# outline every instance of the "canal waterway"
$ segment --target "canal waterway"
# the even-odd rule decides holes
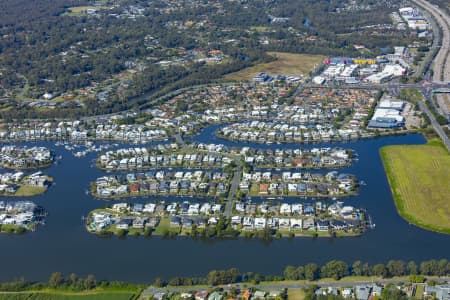
[[[426,142],[421,135],[412,134],[329,144],[306,144],[267,145],[225,141],[214,136],[217,126],[210,126],[190,140],[208,143],[220,143],[232,146],[251,146],[261,148],[308,148],[320,146],[336,146],[354,149],[360,158],[350,166],[339,171],[355,174],[359,180],[363,180],[366,184],[361,186],[358,196],[345,198],[345,202],[358,208],[366,208],[377,227],[356,238],[297,238],[292,240],[282,239],[267,243],[257,240],[244,239],[200,241],[183,238],[168,240],[160,238],[128,237],[122,241],[115,237],[101,238],[87,232],[82,219],[93,209],[108,206],[111,202],[95,199],[85,192],[89,189],[89,183],[106,173],[92,165],[97,153],[92,153],[82,158],[76,158],[68,151],[49,142],[32,143],[38,145],[47,146],[63,157],[60,163],[45,170],[57,182],[44,195],[20,198],[4,197],[1,200],[31,200],[42,206],[48,211],[47,224],[30,233],[23,235],[0,235],[0,251],[1,257],[0,280],[10,280],[22,277],[31,280],[47,280],[51,272],[76,273],[80,275],[94,274],[98,279],[121,280],[149,284],[157,275],[167,279],[176,276],[203,276],[211,269],[238,268],[243,272],[251,271],[266,274],[281,274],[286,265],[297,265],[312,262],[323,263],[332,259],[340,259],[349,262],[360,260],[371,263],[386,262],[390,259],[414,260],[418,261],[435,258],[450,258],[450,238],[446,235],[429,232],[409,224],[397,214],[379,154],[379,147],[394,144],[421,144]],[[138,202],[153,201],[158,198],[131,198],[117,201]],[[311,201],[298,198],[298,202]]]

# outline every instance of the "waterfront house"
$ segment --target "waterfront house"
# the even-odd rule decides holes
[[[330,226],[329,221],[325,220],[318,220],[316,223],[317,232],[318,231],[328,231],[329,227]]]
[[[128,230],[132,225],[134,220],[130,218],[126,218],[119,220],[116,224],[116,228],[122,230]]]
[[[144,228],[147,221],[147,218],[137,217],[137,218],[133,220],[133,222],[132,227],[136,229],[142,229]]]
[[[254,218],[250,217],[245,217],[243,218],[243,222],[242,224],[244,229],[253,229],[254,227]]]
[[[294,219],[290,219],[290,228],[293,230],[301,230],[302,228],[302,223],[303,223],[302,219],[296,219],[292,218]]]
[[[176,227],[181,225],[181,218],[178,216],[171,216],[170,219],[170,226]]]
[[[182,218],[182,222],[181,220],[183,228],[191,228],[193,223],[193,220],[189,218]]]
[[[205,290],[201,290],[203,291],[198,291],[195,295],[195,300],[207,300],[208,292]]]
[[[241,225],[242,219],[242,217],[240,216],[233,216],[231,219],[231,225],[234,226]]]
[[[279,221],[279,228],[282,229],[290,229],[290,219],[286,218],[280,218]]]
[[[264,218],[258,218],[258,217],[254,219],[254,225],[255,229],[260,230],[264,229],[266,226],[266,219]]]
[[[315,225],[314,218],[310,217],[312,218],[307,218],[303,220],[303,224],[302,226],[303,230],[315,230]]]
[[[259,185],[259,194],[263,195],[267,195],[268,193],[268,189],[269,185],[264,183],[263,183]]]

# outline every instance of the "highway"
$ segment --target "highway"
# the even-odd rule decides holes
[[[424,102],[418,101],[418,103],[420,110],[428,116],[430,120],[431,124],[437,133],[444,143],[448,151],[450,151],[450,141],[448,137],[440,125],[436,120],[434,116],[428,108]],[[427,101],[431,102],[431,99],[427,99]]]
[[[442,44],[435,58],[434,65],[433,82],[446,82],[450,81],[450,60],[449,56],[450,38],[450,18],[444,11],[424,0],[412,0],[412,2],[418,5],[427,11],[434,18],[441,28],[442,32]]]

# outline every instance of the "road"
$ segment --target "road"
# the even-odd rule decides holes
[[[180,133],[176,133],[174,136],[175,140],[176,140],[177,144],[181,145],[183,147],[185,144],[183,139]]]
[[[433,71],[434,71],[432,79],[435,82],[446,82],[450,81],[450,18],[445,11],[425,0],[411,0],[416,4],[429,13],[439,25],[442,32],[441,46],[435,57]],[[439,108],[439,113],[447,117],[450,117],[450,113],[448,99],[443,96],[445,95],[438,94],[436,98]],[[434,102],[431,98],[430,101],[434,103]],[[438,30],[434,30],[435,34]]]
[[[240,180],[241,166],[239,165],[235,171],[231,183],[230,189],[225,207],[225,217],[229,218],[230,217],[232,216],[232,209],[233,203],[236,193]]]
[[[434,67],[433,82],[446,82],[450,81],[450,59],[448,54],[450,46],[450,17],[442,10],[425,0],[412,0],[412,2],[418,5],[428,12],[436,21],[439,25],[442,31],[442,43],[440,48],[434,60]]]
[[[450,141],[448,137],[444,131],[441,126],[436,120],[434,116],[428,108],[426,104],[420,101],[418,101],[418,103],[420,110],[428,116],[432,125],[436,132],[442,140],[446,147],[449,152],[450,150]],[[426,101],[432,102],[432,100],[430,99],[426,99]]]
[[[221,286],[224,290],[228,290],[234,287],[242,287],[244,284],[246,288],[254,288],[259,290],[272,291],[278,291],[282,289],[296,289],[305,288],[312,285],[316,285],[320,287],[343,287],[363,285],[371,285],[375,283],[384,284],[399,284],[409,282],[409,280],[406,276],[405,278],[388,278],[384,279],[380,278],[375,279],[359,280],[352,281],[348,280],[324,282],[314,282],[306,283],[302,282],[297,283],[289,281],[287,282],[275,282],[272,284],[268,282],[261,285],[255,285],[248,283],[234,284]],[[155,294],[159,292],[171,292],[171,293],[191,291],[199,291],[213,288],[211,287],[200,286],[184,287],[175,287],[171,286],[160,288],[150,286],[142,292],[143,295]],[[450,277],[439,277],[441,278],[432,277],[429,279],[433,279],[441,281],[449,281]]]

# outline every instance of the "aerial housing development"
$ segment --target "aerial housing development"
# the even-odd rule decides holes
[[[3,258],[0,275],[0,300],[18,299],[217,300],[289,299],[300,300],[435,300],[449,300],[450,260],[450,173],[450,8],[447,0],[274,0],[237,1],[231,0],[50,0],[1,0],[0,13],[0,247]]]

